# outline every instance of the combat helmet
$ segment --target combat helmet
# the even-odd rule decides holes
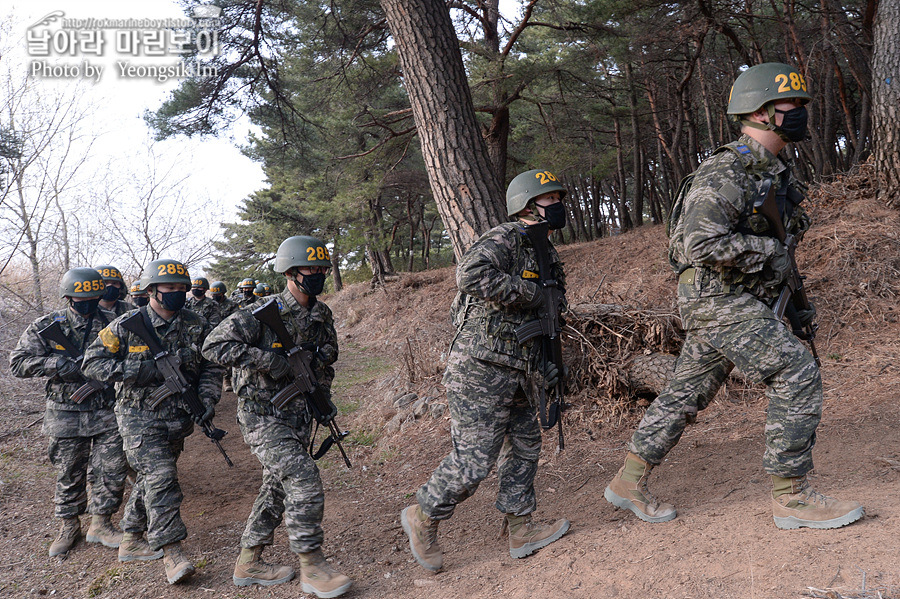
[[[753,66],[739,75],[731,88],[727,110],[728,115],[738,115],[751,114],[772,101],[798,99],[808,103],[812,98],[808,91],[806,78],[795,68],[787,64],[771,62]]]
[[[119,292],[119,299],[124,299],[127,294],[127,286],[121,272],[115,266],[109,265],[100,265],[93,268],[100,273],[104,281],[107,285],[111,282],[116,282],[120,283]]]
[[[192,290],[197,288],[202,289],[205,291],[210,289],[210,285],[207,278],[202,277],[198,277],[200,278],[193,279],[191,286]]]
[[[68,270],[63,276],[60,282],[59,289],[59,294],[60,298],[93,298],[101,296],[106,288],[106,284],[101,274],[93,268],[81,267]]]
[[[209,290],[212,295],[225,295],[227,291],[225,283],[221,281],[216,281],[210,285]]]
[[[264,283],[260,282],[262,283],[257,284],[254,290],[254,295],[258,297],[266,297],[272,294],[272,288],[268,283]]]
[[[507,215],[512,216],[524,209],[531,200],[543,194],[555,191],[559,192],[561,201],[565,196],[567,192],[565,188],[551,172],[543,169],[533,169],[517,175],[510,183],[506,193]]]
[[[255,287],[256,283],[254,279],[248,277],[241,280],[237,287],[242,290],[252,289]]]
[[[141,289],[146,290],[152,285],[164,283],[181,283],[190,287],[192,282],[187,269],[182,262],[171,259],[159,259],[150,262],[145,268],[142,274],[141,281]]]
[[[293,267],[308,266],[318,266],[331,268],[331,257],[325,244],[320,240],[311,236],[294,236],[283,241],[277,250],[273,269],[281,275]]]

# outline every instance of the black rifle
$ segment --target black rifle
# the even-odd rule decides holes
[[[821,366],[814,342],[818,327],[817,323],[811,323],[805,327],[801,326],[796,312],[809,310],[811,306],[803,282],[805,277],[800,274],[795,258],[797,243],[795,236],[786,232],[776,198],[776,192],[771,179],[763,179],[758,197],[754,203],[754,212],[765,217],[771,228],[774,237],[784,244],[790,259],[790,269],[780,293],[772,309],[779,320],[787,315],[795,335],[808,342],[817,366]]]
[[[525,226],[525,233],[531,241],[534,250],[539,272],[538,283],[544,300],[536,319],[520,325],[515,331],[517,339],[520,344],[538,336],[542,339],[541,356],[543,372],[547,372],[549,364],[554,364],[559,372],[559,380],[551,390],[553,401],[547,412],[547,390],[541,385],[539,400],[539,415],[542,427],[547,430],[558,424],[559,432],[559,448],[564,449],[561,412],[564,408],[564,383],[563,378],[564,368],[562,356],[560,311],[563,303],[564,293],[551,272],[550,254],[548,237],[549,227],[547,221]]]
[[[272,402],[279,410],[298,397],[304,397],[311,413],[317,424],[310,441],[309,453],[315,461],[325,455],[332,445],[337,445],[347,467],[352,468],[351,463],[340,441],[350,433],[340,431],[334,419],[337,414],[337,408],[323,388],[319,385],[311,367],[313,353],[297,346],[281,318],[277,300],[273,299],[250,312],[257,320],[271,329],[280,343],[285,356],[291,368],[293,380],[272,398]],[[319,425],[327,427],[331,435],[324,440],[318,451],[313,451],[315,440]]]
[[[58,322],[54,322],[37,332],[41,337],[50,342],[56,344],[57,348],[61,347],[68,357],[79,364],[80,369],[83,355],[65,334]],[[98,391],[105,390],[111,386],[106,383],[91,379],[73,392],[71,398],[75,403],[79,404]],[[91,331],[86,331],[84,335],[89,335]]]
[[[146,343],[152,354],[157,367],[164,378],[163,384],[153,392],[149,407],[154,410],[165,398],[176,395],[182,398],[190,414],[200,418],[206,410],[196,391],[189,383],[180,369],[181,362],[177,355],[172,354],[164,347],[149,323],[149,317],[142,308],[121,322],[121,327],[134,334]],[[215,428],[210,421],[202,422],[201,427],[206,436],[214,443],[230,468],[234,465],[219,442],[228,432]]]

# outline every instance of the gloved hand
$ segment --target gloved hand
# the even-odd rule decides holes
[[[817,313],[814,306],[811,302],[808,309],[804,310],[797,310],[797,315],[798,321],[802,329],[804,329],[811,325],[814,321]]]
[[[552,362],[548,362],[545,367],[546,368],[543,374],[545,389],[551,389],[557,385],[561,380],[565,381],[568,376],[568,369],[564,364],[561,378],[558,367]]]
[[[146,359],[141,361],[135,381],[135,386],[143,387],[144,386],[149,386],[158,382],[162,382],[162,378],[154,360],[150,359]]]
[[[82,377],[79,364],[72,359],[65,356],[60,356],[57,361],[56,367],[58,376],[64,381],[69,382],[81,381]]]
[[[324,350],[315,343],[313,342],[305,342],[299,346],[302,350],[309,351],[313,354],[313,358],[311,367],[315,367],[315,362],[325,363],[328,357]]]
[[[792,267],[791,259],[784,245],[778,242],[775,251],[765,264],[762,270],[761,282],[764,287],[770,288],[780,286],[787,278]]]
[[[215,414],[215,408],[213,405],[209,405],[203,414],[199,416],[191,414],[191,418],[197,426],[201,426],[205,423],[211,421]]]
[[[535,295],[533,299],[523,304],[523,308],[530,310],[532,309],[537,310],[543,307],[545,302],[544,295],[541,291],[539,286],[535,284],[536,291]]]
[[[270,364],[268,368],[268,375],[275,380],[278,380],[288,375],[291,371],[291,367],[286,358],[278,354],[271,353]]]

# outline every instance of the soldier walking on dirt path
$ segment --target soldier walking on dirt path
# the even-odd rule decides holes
[[[50,557],[65,555],[82,535],[79,516],[86,511],[92,515],[85,541],[118,548],[123,534],[110,520],[122,503],[127,469],[127,464],[113,409],[115,393],[112,387],[97,390],[78,403],[72,395],[88,382],[82,373],[81,366],[59,343],[49,341],[38,333],[56,322],[75,349],[82,351],[115,316],[98,308],[106,286],[99,272],[90,268],[74,268],[65,273],[60,283],[60,297],[69,302],[66,309],[53,312],[36,320],[25,330],[9,358],[12,375],[19,377],[47,377],[46,390],[47,399],[42,431],[49,439],[49,458],[57,473],[55,497],[55,515],[63,520],[60,532],[49,548]],[[90,486],[90,501],[86,490]]]
[[[605,498],[618,507],[630,510],[646,522],[666,522],[676,517],[675,507],[658,501],[648,490],[647,481],[652,468],[660,463],[679,440],[685,428],[712,400],[735,365],[752,381],[765,383],[768,402],[763,468],[771,475],[774,522],[778,528],[837,528],[862,518],[864,510],[858,502],[837,500],[812,490],[806,475],[813,468],[812,453],[824,401],[819,369],[811,353],[771,309],[794,265],[785,245],[775,238],[765,218],[752,210],[763,183],[771,182],[787,233],[799,238],[809,228],[809,218],[799,203],[805,198],[780,153],[788,143],[803,141],[807,134],[807,104],[811,99],[804,76],[791,66],[768,62],[752,67],[739,76],[733,85],[727,112],[741,123],[742,137],[716,151],[697,170],[680,212],[674,209],[668,257],[679,275],[678,306],[687,335],[670,382],[647,410],[631,441],[624,464],[605,490]],[[816,310],[811,307],[794,315],[800,329],[812,325]]]
[[[293,382],[291,365],[279,349],[283,346],[273,331],[254,317],[251,310],[241,308],[224,320],[207,338],[202,351],[206,358],[233,369],[233,386],[239,398],[238,419],[244,439],[263,466],[263,481],[241,538],[241,552],[234,569],[233,581],[236,586],[272,586],[290,581],[296,574],[291,567],[265,563],[261,557],[264,548],[274,542],[274,532],[284,519],[291,550],[299,555],[301,591],[325,598],[341,596],[352,586],[352,580],[330,567],[321,549],[324,537],[321,525],[324,512],[324,490],[318,468],[308,452],[311,432],[311,415],[305,400],[298,397],[281,407],[274,405],[273,398]],[[331,265],[328,249],[320,240],[309,236],[294,236],[283,241],[276,253],[274,271],[286,275],[286,289],[272,299],[260,299],[259,306],[275,300],[284,325],[296,345],[314,354],[310,366],[320,387],[329,395],[334,373],[332,365],[338,358],[338,344],[331,311],[319,298]]]
[[[152,260],[145,268],[141,280],[141,287],[150,293],[150,305],[116,319],[100,332],[98,338],[86,351],[84,368],[86,375],[98,380],[117,383],[116,415],[128,462],[138,475],[120,523],[125,533],[119,552],[119,561],[143,561],[163,558],[167,581],[172,584],[187,580],[194,572],[194,566],[183,553],[181,541],[188,536],[180,511],[183,495],[178,479],[177,461],[184,448],[184,441],[193,431],[195,422],[199,427],[212,419],[221,393],[221,369],[201,356],[200,348],[211,327],[202,316],[184,308],[187,291],[191,284],[189,273],[182,263],[169,259]],[[121,322],[134,315],[139,315],[166,351],[180,360],[179,370],[196,393],[205,410],[203,414],[192,416],[180,394],[170,394],[153,407],[153,395],[164,379],[146,340],[125,328]]]
[[[504,516],[502,532],[508,532],[510,556],[522,558],[562,537],[569,529],[568,519],[545,525],[531,520],[536,506],[534,483],[542,441],[533,384],[552,388],[559,382],[559,371],[537,372],[541,344],[531,341],[519,345],[515,333],[516,326],[535,319],[544,299],[536,280],[539,274],[534,250],[523,226],[546,219],[551,230],[565,227],[566,211],[562,201],[567,191],[550,171],[530,170],[515,177],[507,190],[507,212],[515,221],[499,225],[483,235],[462,257],[455,273],[459,290],[450,310],[458,330],[452,342],[444,379],[451,418],[453,449],[416,494],[417,503],[404,509],[400,517],[414,556],[422,567],[436,572],[443,566],[443,554],[437,540],[438,522],[451,517],[457,504],[470,497],[496,464],[500,485],[496,506]],[[552,271],[561,288],[565,286],[563,268],[555,249],[550,245]]]

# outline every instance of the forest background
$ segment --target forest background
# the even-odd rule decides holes
[[[881,198],[889,205],[897,204],[900,143],[897,84],[900,12],[896,0],[841,3],[827,0],[814,4],[766,1],[627,2],[603,0],[542,2],[529,0],[501,14],[499,1],[351,0],[323,4],[291,0],[222,2],[218,37],[222,52],[210,60],[195,53],[184,60],[216,65],[216,76],[187,78],[159,109],[144,115],[158,139],[226,134],[234,122],[248,117],[257,130],[242,150],[263,166],[268,184],[245,199],[236,222],[224,224],[224,236],[182,249],[204,227],[197,214],[179,214],[160,229],[158,214],[182,205],[153,174],[147,179],[148,210],[111,232],[136,264],[178,250],[177,258],[230,286],[246,276],[281,285],[269,266],[283,238],[300,233],[318,236],[332,246],[335,291],[349,281],[371,278],[375,284],[394,273],[450,264],[486,229],[505,220],[504,186],[517,172],[536,167],[552,170],[569,189],[567,228],[557,234],[556,243],[591,240],[664,221],[679,181],[719,146],[736,137],[736,125],[723,114],[732,81],[746,66],[767,61],[787,61],[805,74],[815,100],[810,106],[811,139],[788,149],[796,174],[807,181],[823,180],[872,159],[879,170]],[[40,284],[87,260],[99,237],[66,201],[63,139],[81,132],[71,100],[55,98],[55,109],[40,108],[25,131],[14,116],[15,94],[11,92],[0,125],[0,188],[4,233],[2,293],[7,306],[43,310],[43,300],[56,294]],[[48,178],[56,176],[29,200],[30,177]],[[185,15],[202,3],[184,0]]]

